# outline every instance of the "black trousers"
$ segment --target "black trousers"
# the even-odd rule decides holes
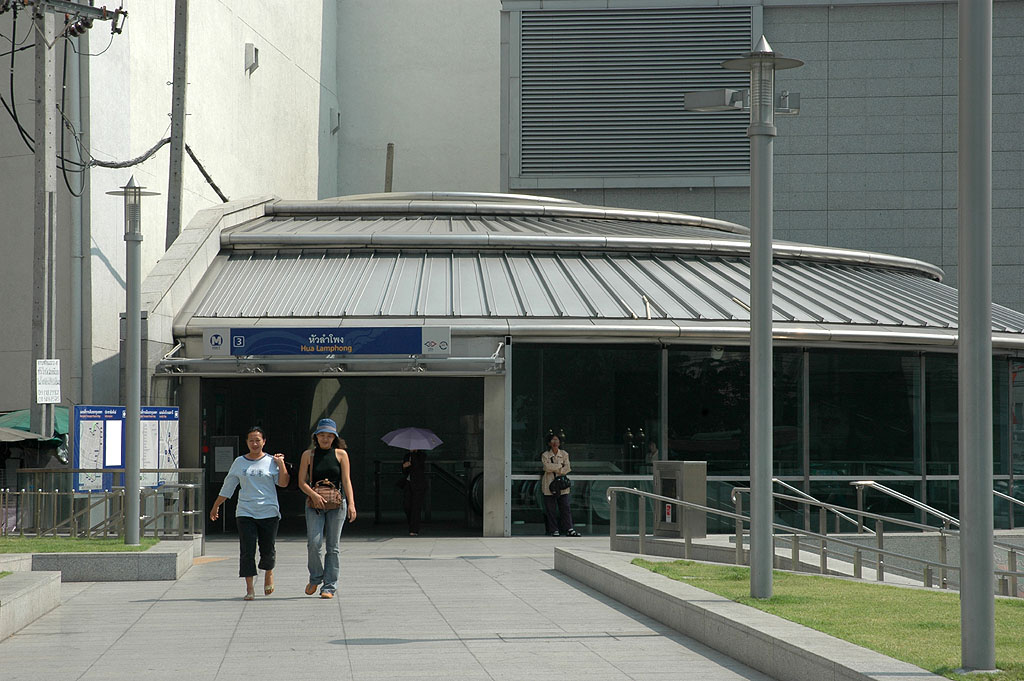
[[[257,575],[257,568],[264,571],[274,569],[276,562],[276,537],[280,520],[278,517],[259,519],[246,516],[236,516],[236,523],[239,535],[240,549],[239,577],[251,577]],[[258,544],[260,558],[258,566],[254,560]]]
[[[410,482],[406,486],[404,490],[403,506],[407,520],[410,533],[420,533],[421,512],[427,488],[414,485]]]
[[[570,494],[553,494],[544,496],[546,533],[550,534],[557,531],[565,533],[574,528],[573,525],[569,500]]]

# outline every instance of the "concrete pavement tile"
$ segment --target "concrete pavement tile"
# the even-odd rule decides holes
[[[244,587],[237,576],[237,541],[207,541],[207,558],[224,557],[195,565],[177,582],[77,583],[65,594],[64,605],[0,645],[5,681],[39,680],[62,665],[40,666],[40,660],[53,653],[53,639],[60,637],[62,652],[72,651],[59,678],[205,681],[323,679],[432,679],[544,681],[656,679],[658,670],[700,668],[700,680],[763,679],[731,660],[694,644],[673,631],[553,572],[552,542],[528,538],[395,539],[342,542],[342,574],[339,597],[329,602],[305,596],[305,546],[302,540],[278,541],[277,593],[247,603],[239,600]],[[266,636],[275,648],[269,656],[253,656],[253,636]],[[571,545],[604,550],[608,539],[589,538]],[[146,676],[126,668],[133,664],[145,666]]]

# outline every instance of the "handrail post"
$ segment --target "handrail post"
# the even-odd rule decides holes
[[[646,507],[645,498],[639,494],[637,496],[639,502],[638,507],[638,552],[641,554],[645,554],[646,517]]]
[[[940,568],[939,579],[939,587],[943,589],[948,589],[948,579],[947,570],[945,566],[947,563],[947,537],[944,532],[940,532],[939,541],[939,559],[942,565]]]
[[[676,509],[680,511],[682,517],[684,530],[684,559],[690,559],[692,547],[692,538],[690,528],[690,524],[687,520],[687,513],[685,509]]]
[[[617,539],[617,494],[614,490],[610,490],[607,492],[609,501],[609,529],[610,541],[613,542]]]
[[[827,542],[826,538],[827,534],[827,513],[825,509],[821,507],[819,514],[819,529],[822,536],[820,540],[820,574],[827,574]]]
[[[853,564],[854,576],[857,580],[862,578],[862,564],[863,560],[862,555],[862,550],[858,548],[854,550],[854,562]]]
[[[792,561],[791,569],[795,571],[799,570],[800,560],[799,562],[800,544],[799,536],[795,532],[790,536],[792,537],[791,552],[791,563]]]
[[[884,581],[884,557],[880,550],[883,548],[884,543],[883,536],[883,524],[881,520],[876,520],[876,545],[879,550],[876,553],[877,557],[876,566],[876,580],[880,582]]]
[[[743,523],[742,518],[736,518],[735,541],[735,565],[744,565],[743,554]],[[736,494],[734,498],[735,512],[738,516],[742,516],[742,499],[740,494]]]
[[[857,508],[858,511],[863,511],[863,486],[858,485],[856,488]],[[857,530],[858,534],[862,534],[864,530],[863,515],[858,513],[858,524]]]
[[[57,538],[58,516],[58,512],[59,492],[55,488],[53,491],[52,510],[52,528],[53,536]]]
[[[1015,573],[1009,577],[1011,595],[1017,598],[1018,592],[1018,578],[1016,574],[1018,570],[1017,561],[1017,554],[1016,550],[1010,549],[1008,552],[1008,567]]]

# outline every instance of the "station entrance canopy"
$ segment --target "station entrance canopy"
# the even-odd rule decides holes
[[[219,231],[219,250],[185,304],[175,313],[173,334],[180,346],[157,365],[157,372],[219,375],[250,372],[319,373],[334,371],[447,371],[474,374],[503,371],[501,341],[507,337],[539,339],[636,340],[747,345],[749,341],[749,232],[738,224],[682,214],[585,206],[564,200],[512,195],[415,193],[359,196],[308,202],[271,201],[255,205],[255,216]],[[777,343],[871,344],[954,348],[957,341],[957,290],[942,283],[942,270],[928,263],[885,254],[786,242],[774,243],[774,335]],[[284,354],[208,346],[212,336],[226,332],[256,339],[262,330],[335,332],[340,338],[371,329],[388,336],[402,329],[442,330],[450,335],[448,352],[355,353],[335,342],[336,352]],[[997,305],[992,310],[994,349],[1017,350],[1024,347],[1024,315]]]

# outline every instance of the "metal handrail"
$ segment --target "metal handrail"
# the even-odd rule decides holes
[[[945,528],[937,528],[933,526],[874,513],[828,503],[812,498],[801,498],[775,492],[772,498],[816,506],[839,515],[840,513],[849,512],[860,517],[897,524],[916,529],[934,531],[942,533],[955,533]],[[736,493],[750,492],[750,487],[733,487],[733,500]],[[863,529],[873,534],[877,533],[867,528],[862,528],[862,522],[855,522],[858,526],[858,530]]]
[[[909,504],[914,507],[931,514],[943,520],[947,525],[954,525],[960,528],[960,520],[952,516],[908,496],[898,492],[882,484],[872,480],[850,482],[860,490],[864,487],[870,487]],[[1017,551],[1020,546],[997,541],[993,541],[994,547],[1007,551]],[[992,490],[994,495],[1005,498],[1016,503],[1024,505],[1024,503],[995,490]],[[959,531],[950,529],[950,534],[958,535]],[[895,519],[890,520],[894,522],[899,522]]]
[[[939,527],[865,511],[818,501],[802,499],[779,493],[773,493],[774,498],[819,506],[828,510],[847,512],[860,516],[878,521],[882,521],[920,530],[937,531],[941,533],[957,534],[947,528]],[[744,491],[749,488],[736,488]]]
[[[882,484],[872,480],[860,480],[849,483],[860,490],[866,487],[871,487],[892,497],[902,501],[916,508],[941,519],[945,522],[959,527],[960,523],[958,519],[918,500],[898,492]]]
[[[820,572],[827,573],[827,542],[852,547],[854,576],[861,579],[863,553],[868,552],[876,555],[876,581],[884,581],[885,557],[905,560],[922,566],[922,584],[931,588],[935,569],[939,571],[939,586],[947,589],[946,571],[951,570],[959,572],[960,567],[940,561],[934,561],[890,551],[880,547],[864,547],[858,543],[773,522],[773,530],[781,530],[791,535],[792,544],[793,568],[797,570],[801,536],[818,540],[821,550]],[[736,548],[737,564],[742,564],[742,524],[751,522],[748,516],[632,488],[620,487],[610,487],[605,491],[610,510],[609,532],[611,541],[617,537],[617,506],[613,496],[620,492],[638,497],[638,546],[640,554],[644,553],[646,530],[646,499],[672,504],[681,508],[699,511],[737,520]],[[994,575],[999,577],[1001,590],[1016,596],[1018,579],[1024,576],[1024,572],[1012,570],[995,570]],[[692,540],[688,524],[684,522],[684,557],[689,558],[692,548]],[[879,529],[885,516],[878,516],[877,525]],[[882,536],[878,533],[878,539],[881,544]],[[937,528],[924,526],[933,531]]]
[[[789,490],[806,499],[816,501],[820,500],[794,486],[787,483],[777,478],[772,478],[772,482],[784,488]],[[828,510],[832,510],[835,515],[858,527],[859,531],[865,529],[862,524],[840,511],[822,506]],[[872,530],[868,529],[867,531],[873,534]],[[838,521],[837,528],[838,530]]]
[[[1024,506],[1024,502],[1011,496],[993,489],[993,494],[998,497],[1011,502],[1017,505]]]

